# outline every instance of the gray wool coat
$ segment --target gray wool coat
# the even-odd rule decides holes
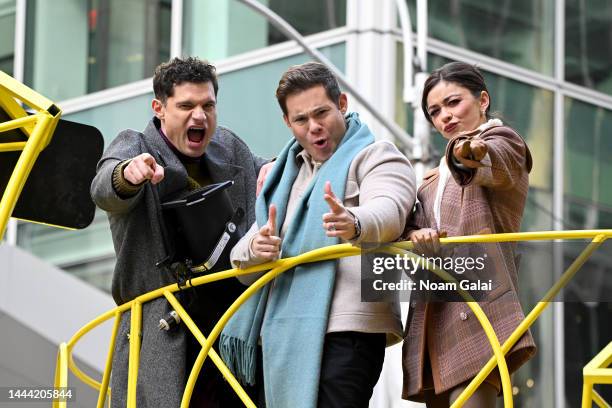
[[[94,201],[99,207],[107,212],[117,257],[112,284],[112,295],[118,306],[145,293],[177,281],[168,268],[155,266],[167,257],[169,251],[163,238],[161,205],[167,198],[187,190],[187,170],[158,133],[159,121],[155,117],[142,133],[132,130],[126,130],[120,133],[107,148],[98,164],[97,174],[92,183],[91,194]],[[159,330],[157,326],[160,318],[171,310],[164,297],[143,304],[140,362],[138,374],[137,407],[179,407],[190,367],[185,367],[186,339],[188,334],[182,324],[178,330],[167,331]],[[255,220],[254,207],[257,175],[265,160],[254,156],[243,141],[227,128],[218,127],[203,157],[213,183],[232,179],[236,182],[228,191],[234,208],[241,207],[246,213],[237,226],[240,237]],[[147,182],[135,196],[125,199],[118,196],[112,186],[112,173],[117,164],[145,152],[151,154],[165,169],[165,178],[155,186]],[[125,312],[122,317],[114,351],[112,377],[112,405],[116,407],[126,407],[126,400],[129,346],[130,312]]]

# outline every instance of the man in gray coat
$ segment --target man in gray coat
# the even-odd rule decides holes
[[[152,290],[177,282],[177,278],[169,266],[173,252],[172,229],[163,219],[161,203],[201,186],[231,180],[235,183],[228,191],[233,207],[244,210],[244,216],[236,223],[238,235],[242,236],[255,219],[254,209],[257,175],[265,160],[254,156],[245,143],[227,128],[217,127],[216,99],[218,87],[214,66],[192,57],[184,59],[176,58],[157,67],[153,80],[155,97],[151,104],[155,115],[142,133],[132,130],[122,131],[108,147],[100,161],[91,188],[92,197],[96,204],[108,214],[117,259],[112,284],[112,294],[118,306]],[[159,320],[171,311],[169,303],[162,298],[143,304],[140,361],[137,390],[137,406],[179,406],[187,378],[200,347],[184,324],[167,331],[158,329]],[[195,297],[192,289],[179,295],[190,313],[206,310],[217,316],[235,299],[240,290],[235,280],[226,280],[201,287]],[[127,379],[129,347],[130,312],[125,312],[122,317],[115,347],[112,377],[112,406],[126,407]],[[191,406],[230,406],[234,394],[215,368],[205,365],[193,395]],[[212,327],[201,327],[215,320],[208,313],[200,313],[200,329],[206,334]],[[206,220],[193,220],[201,223],[202,233],[207,233]],[[220,260],[220,265],[230,265],[226,260]]]

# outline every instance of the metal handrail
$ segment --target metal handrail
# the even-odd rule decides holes
[[[256,407],[224,363],[216,357],[212,345],[229,319],[250,296],[281,273],[302,263],[314,262],[361,254],[361,249],[349,244],[341,244],[318,249],[292,258],[287,258],[242,270],[234,269],[194,278],[191,282],[192,287],[220,280],[270,270],[245,290],[223,315],[206,338],[193,323],[188,314],[172,294],[180,289],[176,283],[142,295],[103,314],[86,325],[65,345],[69,356],[78,340],[90,330],[113,317],[116,319],[113,340],[116,336],[117,322],[126,310],[137,310],[146,302],[164,296],[169,300],[184,321],[190,321],[188,327],[203,347],[191,372],[183,397],[181,407],[187,407],[198,375],[206,357],[210,354],[213,361],[240,397],[247,407]],[[499,366],[505,407],[512,408],[512,394],[510,388],[510,379],[505,362],[504,356],[536,320],[561,289],[565,286],[596,249],[606,240],[612,237],[612,230],[577,230],[575,231],[549,231],[497,234],[442,238],[440,242],[446,244],[533,241],[564,239],[591,239],[592,241],[520,324],[507,340],[501,345],[477,302],[465,297],[470,294],[462,294],[483,328],[492,347],[494,355],[453,404],[452,407],[461,407],[496,366]],[[82,372],[72,371],[79,378],[100,391],[100,395],[106,395],[109,383],[101,384],[87,377]],[[135,407],[135,390],[137,371],[130,369],[128,393],[130,397],[128,407]],[[130,336],[130,363],[130,367],[136,367],[138,363],[137,347],[139,340],[138,336]],[[407,252],[412,248],[412,243],[407,241],[390,245],[387,250]],[[108,380],[109,372],[112,368],[112,349],[115,345],[111,344],[103,377]],[[131,333],[139,333],[140,323],[131,321],[132,328]],[[138,317],[136,313],[132,313],[131,318]]]

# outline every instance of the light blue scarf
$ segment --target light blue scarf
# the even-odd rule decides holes
[[[307,408],[316,407],[318,394],[319,378],[324,339],[335,280],[336,261],[323,261],[301,265],[276,277],[274,289],[269,300],[270,284],[250,298],[231,319],[220,336],[220,351],[223,359],[231,370],[242,383],[254,384],[256,353],[258,338],[262,338],[266,404],[268,408],[302,407]],[[332,189],[337,197],[344,197],[346,181],[350,165],[356,155],[375,140],[367,125],[362,124],[356,112],[347,115],[347,131],[336,151],[321,167],[303,194],[283,239],[282,248],[283,257],[291,257],[318,248],[338,243],[339,239],[327,237],[322,227],[322,215],[331,211],[323,198],[325,181],[330,181]],[[269,204],[275,204],[277,208],[277,225],[282,225],[292,187],[299,171],[295,157],[303,148],[293,139],[281,152],[274,167],[268,176],[256,204],[257,224],[261,226],[267,223]]]

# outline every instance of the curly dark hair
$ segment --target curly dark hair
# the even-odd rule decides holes
[[[322,85],[325,89],[327,97],[338,106],[341,92],[337,79],[332,72],[326,65],[316,62],[308,62],[303,64],[291,66],[281,77],[276,93],[276,97],[284,115],[287,115],[286,100],[289,95],[309,89],[315,86]]]
[[[163,103],[165,103],[169,97],[173,96],[175,86],[186,82],[193,83],[205,83],[210,81],[213,86],[216,97],[218,90],[218,85],[216,73],[216,68],[207,61],[194,57],[188,57],[184,59],[176,57],[169,61],[156,66],[153,79],[153,86],[155,97]]]
[[[424,84],[421,105],[423,113],[429,122],[433,124],[430,116],[428,112],[427,99],[430,92],[437,84],[443,81],[456,84],[468,89],[477,99],[483,90],[489,93],[483,76],[478,68],[474,65],[461,62],[452,62],[446,64],[432,72],[426,80]],[[490,110],[491,102],[486,110],[485,114],[487,118],[491,118]]]

